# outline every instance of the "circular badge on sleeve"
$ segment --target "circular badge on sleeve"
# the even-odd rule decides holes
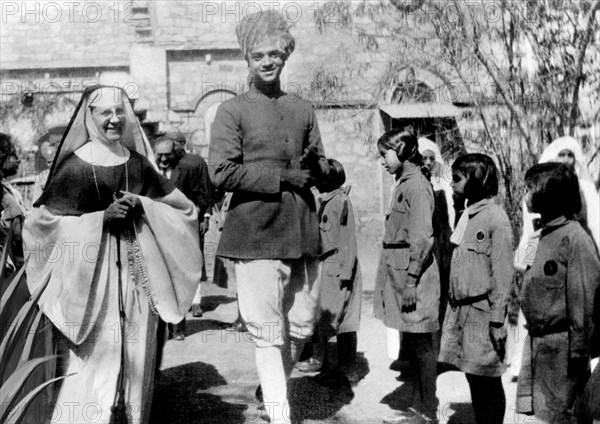
[[[485,232],[482,230],[478,230],[476,234],[476,240],[479,242],[481,242],[485,240],[486,236]]]
[[[558,266],[556,262],[554,260],[550,260],[545,263],[544,267],[544,271],[545,275],[550,276],[552,276],[556,274],[558,270]]]
[[[327,215],[323,215],[322,219],[323,223],[327,223],[328,221],[328,217]]]

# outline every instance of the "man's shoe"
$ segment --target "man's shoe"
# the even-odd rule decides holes
[[[238,320],[235,320],[231,325],[226,328],[229,331],[233,331],[243,333],[248,331],[246,326],[242,321]]]
[[[392,415],[383,419],[384,424],[438,424],[437,418],[431,418],[421,413],[413,408],[410,408],[406,411],[399,411]]]
[[[351,385],[355,385],[359,383],[361,379],[361,376],[353,369],[349,370],[342,370],[342,372],[346,377],[350,383]]]
[[[296,363],[295,368],[302,372],[307,373],[312,373],[321,370],[322,364],[322,362],[317,359],[313,358],[309,358],[308,360],[301,362]]]
[[[180,341],[185,340],[185,336],[184,333],[177,331],[172,334],[172,340]]]
[[[192,307],[192,316],[198,318],[203,316],[203,312],[201,308],[200,304],[193,304]]]
[[[383,418],[383,424],[403,424],[411,422],[410,420],[415,417],[415,413],[410,410],[405,411],[396,411],[392,414],[388,416]]]

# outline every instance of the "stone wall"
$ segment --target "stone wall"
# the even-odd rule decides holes
[[[131,6],[133,2],[122,0],[110,0],[61,2],[38,0],[36,1],[3,1],[1,5],[2,11],[2,22],[0,33],[0,60],[3,69],[12,68],[41,68],[93,66],[129,63],[129,48],[136,40]]]
[[[377,85],[386,66],[374,53],[365,53],[357,42],[356,35],[337,31],[318,31],[315,18],[319,1],[248,2],[179,0],[159,1],[81,0],[58,12],[52,8],[57,4],[72,4],[45,1],[27,2],[3,2],[0,50],[0,71],[16,83],[55,82],[60,86],[66,85],[75,102],[84,84],[95,81],[126,86],[128,93],[138,99],[136,107],[147,110],[147,120],[160,122],[161,129],[178,129],[187,134],[194,150],[206,156],[208,148],[205,117],[215,111],[210,108],[241,90],[247,78],[247,65],[239,50],[235,33],[236,24],[250,13],[274,7],[281,10],[292,26],[291,31],[296,40],[296,50],[288,60],[282,77],[283,87],[315,102],[324,145],[328,155],[341,161],[346,171],[357,222],[357,236],[366,289],[372,289],[382,233],[383,206],[386,202],[390,178],[382,171],[372,140],[383,132],[376,109],[353,108],[377,104]],[[318,74],[327,79],[333,72],[339,75],[337,85],[345,88],[334,96],[326,91],[317,91],[312,82]],[[23,124],[0,122],[0,127],[10,133],[22,130]],[[30,134],[15,138],[26,148],[35,142]],[[351,72],[345,68],[350,58],[354,68],[363,65],[361,72]],[[339,18],[335,10],[329,10],[327,18],[331,21]]]
[[[329,110],[317,110],[317,116],[326,155],[340,161],[344,167],[347,178],[346,184],[351,185],[350,198],[354,208],[356,224],[356,232],[364,284],[364,289],[369,290],[373,288],[377,262],[382,239],[383,218],[382,207],[387,192],[381,189],[389,184],[389,180],[379,162],[379,155],[372,143],[368,143],[369,134],[363,128],[369,128],[370,117],[376,111],[372,109],[361,109],[345,110],[341,109]]]

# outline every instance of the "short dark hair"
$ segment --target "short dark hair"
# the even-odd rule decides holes
[[[328,162],[331,168],[331,190],[334,190],[338,188],[342,187],[346,180],[345,170],[340,162],[335,159],[329,158]]]
[[[458,157],[452,166],[452,171],[459,172],[465,176],[467,180],[464,190],[464,197],[468,199],[470,203],[474,203],[483,199],[495,196],[498,192],[498,171],[491,157],[480,153],[470,153]]]
[[[408,161],[421,166],[423,165],[422,157],[418,150],[418,139],[412,131],[404,129],[395,129],[387,132],[378,139],[378,146],[383,148],[395,150],[400,161]]]
[[[578,179],[573,169],[569,166],[565,164],[554,162],[547,162],[534,165],[525,173],[525,184],[527,188],[531,193],[531,204],[532,212],[541,213],[551,219],[564,215],[568,218],[573,218],[574,215],[580,212],[582,205]]]
[[[321,193],[331,192],[343,186],[346,180],[345,170],[340,162],[332,158],[328,158],[327,161],[330,167],[330,175],[317,182],[316,187]]]

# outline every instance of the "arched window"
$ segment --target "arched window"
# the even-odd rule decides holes
[[[427,103],[436,101],[436,96],[434,90],[426,84],[419,81],[414,80],[404,82],[397,85],[392,94],[391,103]]]

